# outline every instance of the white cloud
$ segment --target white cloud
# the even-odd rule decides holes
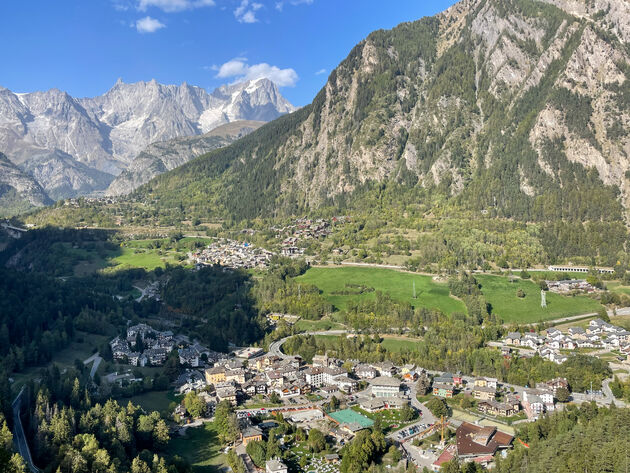
[[[286,1],[282,0],[275,3],[275,8],[282,13],[284,6],[285,3],[288,3],[294,6],[301,5],[303,4],[310,5],[314,3],[314,0],[292,0]]]
[[[256,17],[256,12],[264,6],[261,3],[251,2],[251,4],[249,0],[242,0],[240,5],[233,12],[235,17],[239,22],[244,23],[254,23],[258,21]]]
[[[150,7],[158,8],[165,12],[170,13],[199,8],[213,6],[215,5],[214,0],[138,0],[138,10],[145,11]]]
[[[294,69],[290,68],[283,69],[264,63],[249,65],[246,58],[240,57],[231,60],[220,66],[213,66],[213,69],[218,71],[216,75],[217,78],[224,78],[234,79],[233,82],[240,82],[262,78],[267,78],[274,82],[279,87],[294,87],[299,77]]]
[[[165,27],[165,25],[158,20],[148,16],[141,19],[137,20],[135,25],[138,32],[141,33],[152,33],[156,31]]]
[[[321,75],[326,74],[327,70],[324,68],[321,69],[316,72],[315,71],[315,75]]]

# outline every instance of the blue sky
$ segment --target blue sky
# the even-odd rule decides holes
[[[250,77],[266,76],[280,84],[282,93],[298,107],[309,103],[325,82],[329,72],[346,56],[354,45],[375,29],[392,27],[404,21],[410,21],[447,9],[455,0],[119,0],[24,0],[0,2],[0,38],[1,50],[0,85],[17,92],[28,92],[56,87],[78,97],[101,95],[120,78],[127,82],[155,79],[162,83],[177,84],[185,82],[212,90],[219,85]]]

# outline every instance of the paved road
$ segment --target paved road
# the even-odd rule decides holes
[[[90,377],[93,379],[97,371],[99,366],[103,359],[100,356],[100,354],[101,353],[97,352],[84,361],[84,365],[88,365],[89,363],[93,363],[92,366],[90,373]]]
[[[24,386],[12,404],[14,423],[14,430],[13,434],[14,438],[14,442],[20,455],[23,457],[26,462],[28,467],[32,473],[39,473],[42,471],[34,465],[24,431],[22,424],[20,414],[22,397],[24,390]]]
[[[151,297],[155,292],[153,291],[157,291],[159,285],[159,281],[155,281],[144,288],[142,288],[138,286],[132,286],[137,289],[141,292],[141,294],[136,300],[136,302],[140,302],[146,297]]]

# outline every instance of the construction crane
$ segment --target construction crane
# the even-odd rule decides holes
[[[441,416],[440,422],[437,422],[428,428],[421,432],[420,432],[406,440],[409,440],[414,437],[418,436],[423,437],[428,434],[440,428],[441,438],[441,443],[444,444],[445,434],[445,430],[448,425],[448,420],[445,420],[444,416]]]

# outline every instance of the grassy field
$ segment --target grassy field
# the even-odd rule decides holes
[[[398,352],[404,350],[415,350],[419,341],[420,340],[412,339],[397,338],[392,337],[384,336],[381,345],[382,347],[391,352]],[[331,342],[338,339],[340,335],[315,335],[316,340],[327,342],[325,341]]]
[[[426,307],[439,309],[447,313],[466,311],[462,302],[450,296],[447,284],[435,282],[432,277],[386,269],[363,267],[322,268],[316,267],[309,270],[296,280],[317,286],[326,298],[338,309],[345,310],[351,301],[374,298],[376,291],[383,291],[396,300],[409,302],[414,307]],[[529,280],[517,279],[512,283],[506,276],[476,275],[477,280],[482,284],[482,291],[486,299],[492,306],[492,310],[506,322],[533,323],[598,311],[602,307],[597,301],[585,296],[563,296],[547,292],[547,308],[543,309],[540,305],[540,290],[537,284]],[[345,284],[360,285],[375,289],[375,291],[346,295],[334,294],[339,291],[354,290]],[[517,289],[522,289],[526,295],[523,299],[516,296]],[[416,288],[417,299],[412,298],[414,281]]]
[[[364,299],[373,299],[376,291],[381,291],[390,295],[393,299],[403,302],[408,302],[415,307],[425,307],[439,309],[447,313],[457,312],[465,312],[465,308],[462,302],[454,298],[450,297],[447,285],[443,283],[437,283],[429,276],[412,274],[388,269],[361,267],[329,267],[323,268],[316,267],[310,269],[296,280],[317,286],[323,293],[324,297],[340,310],[345,310],[349,302]],[[337,295],[333,292],[348,290],[345,284],[362,285],[375,289],[374,291],[361,294],[343,295]],[[413,285],[415,281],[417,299],[413,299]]]
[[[607,289],[612,292],[615,292],[621,294],[630,295],[630,286],[627,286],[623,285],[619,282],[606,282],[605,284]]]
[[[168,451],[173,454],[179,455],[188,461],[192,465],[194,473],[217,473],[223,470],[226,466],[225,456],[222,452],[218,437],[217,431],[214,423],[207,423],[200,427],[187,429],[187,434],[183,437],[174,435],[169,445]]]
[[[396,352],[404,350],[408,350],[411,351],[415,350],[419,341],[417,340],[408,340],[396,338],[389,338],[385,337],[381,343],[381,346],[391,352]]]
[[[547,305],[546,309],[541,307],[540,288],[533,281],[516,279],[515,282],[510,282],[506,276],[476,275],[476,279],[482,286],[482,291],[486,299],[492,306],[492,311],[508,323],[531,323],[587,313],[596,312],[602,307],[599,302],[586,296],[563,296],[548,292],[546,293]],[[519,298],[516,294],[518,289],[522,289],[525,293],[525,298]]]
[[[177,401],[174,395],[173,391],[152,391],[128,398],[123,398],[119,399],[120,404],[124,404],[128,401],[140,406],[148,412],[156,411],[161,413],[168,410],[170,404]]]
[[[342,324],[326,319],[315,321],[300,319],[294,326],[300,331],[310,332],[311,331],[320,331],[340,329],[346,328]]]
[[[148,270],[152,270],[158,267],[165,267],[166,263],[177,264],[178,262],[174,255],[170,253],[165,253],[164,255],[160,255],[157,250],[142,250],[130,248],[122,248],[122,253],[108,261],[116,268],[113,269],[121,269],[127,267],[140,268],[144,268]]]

